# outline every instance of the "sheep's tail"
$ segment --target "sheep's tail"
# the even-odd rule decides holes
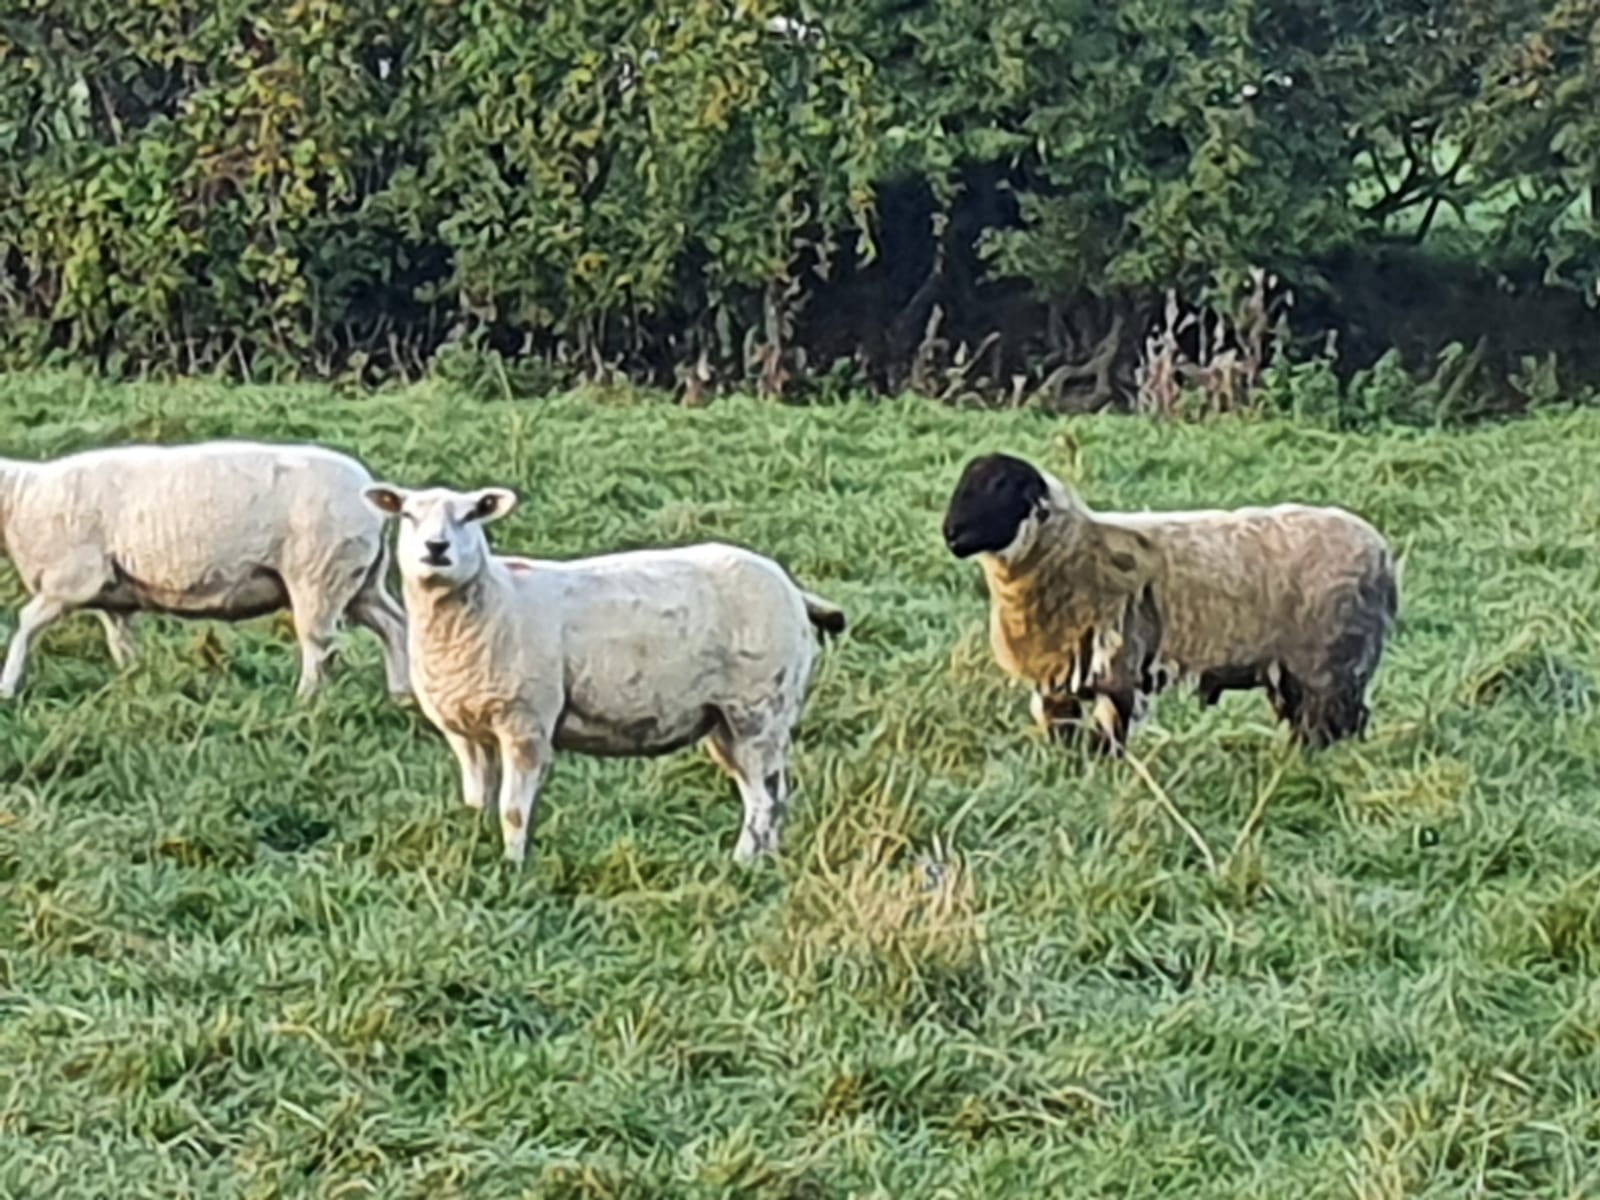
[[[5,527],[7,519],[7,513],[13,491],[19,486],[20,480],[29,464],[16,460],[0,457],[0,556],[5,555]]]
[[[1341,627],[1329,645],[1329,661],[1338,674],[1352,683],[1356,692],[1363,691],[1376,670],[1386,642],[1395,631],[1400,604],[1397,562],[1392,554],[1386,549],[1371,559],[1338,602]]]
[[[810,592],[800,589],[809,621],[823,635],[838,635],[847,628],[847,620],[844,611],[836,605]]]
[[[1396,557],[1390,552],[1386,552],[1381,569],[1381,600],[1385,614],[1391,627],[1395,624],[1398,618],[1400,602],[1400,580],[1401,566]]]

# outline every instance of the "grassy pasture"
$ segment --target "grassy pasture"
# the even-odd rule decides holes
[[[1552,414],[1468,433],[1336,436],[1269,422],[1166,427],[1131,419],[964,413],[913,403],[792,410],[733,400],[700,411],[600,398],[486,404],[428,388],[358,400],[319,389],[111,386],[40,375],[0,380],[0,453],[29,458],[107,442],[240,435],[317,439],[350,450],[397,482],[515,485],[524,505],[493,529],[499,546],[552,556],[718,536],[766,550],[851,613],[853,630],[824,653],[800,737],[783,860],[747,873],[728,861],[740,814],[732,788],[698,752],[640,763],[561,759],[544,794],[525,871],[501,865],[497,831],[459,806],[454,760],[418,714],[386,701],[375,641],[348,631],[332,686],[309,707],[293,702],[296,657],[283,619],[227,627],[145,620],[141,661],[116,673],[95,620],[77,616],[43,640],[19,702],[0,708],[0,1195],[22,1197],[403,1197],[1600,1196],[1600,665],[1600,413]],[[1345,502],[1386,529],[1403,554],[1403,625],[1379,675],[1369,740],[1314,758],[1289,750],[1260,697],[1231,695],[1214,711],[1169,695],[1134,747],[1150,775],[1046,748],[988,657],[981,579],[941,549],[937,517],[962,460],[1000,446],[1044,460],[1106,508],[1301,500]],[[1215,854],[1216,874],[1160,805],[1152,783],[1179,805]],[[0,565],[5,633],[21,592]]]

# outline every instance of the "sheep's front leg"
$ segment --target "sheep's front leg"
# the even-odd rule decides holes
[[[1074,743],[1082,734],[1082,703],[1076,696],[1064,690],[1051,691],[1039,689],[1031,694],[1029,707],[1030,713],[1038,727],[1054,741],[1064,744]]]
[[[550,743],[548,738],[517,733],[503,733],[499,740],[501,771],[499,811],[505,859],[516,864],[523,862],[540,786],[549,767]]]
[[[477,743],[444,730],[444,735],[456,757],[461,769],[462,797],[465,805],[474,810],[482,810],[496,783],[493,747]]]
[[[102,624],[110,654],[115,665],[119,667],[127,667],[137,655],[137,643],[133,629],[133,618],[128,614],[97,610],[96,614]]]
[[[1124,754],[1130,726],[1136,703],[1135,697],[1130,693],[1117,693],[1103,692],[1096,695],[1093,708],[1096,736],[1093,742],[1094,751],[1100,755],[1120,759]]]
[[[10,643],[0,675],[0,700],[9,700],[15,697],[22,680],[27,659],[32,643],[42,630],[70,611],[70,606],[58,597],[40,594],[33,597],[19,612],[17,626]]]
[[[339,617],[342,607],[317,587],[309,584],[290,584],[289,589],[291,610],[301,655],[301,669],[295,695],[302,700],[310,697],[320,689],[326,679],[326,668],[333,658]]]

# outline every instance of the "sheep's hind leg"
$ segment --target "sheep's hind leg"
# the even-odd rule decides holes
[[[137,642],[133,627],[133,619],[130,614],[97,610],[96,614],[103,627],[109,652],[115,665],[121,668],[130,665],[137,656]]]
[[[1292,724],[1292,740],[1309,749],[1324,749],[1339,741],[1358,737],[1364,732],[1369,716],[1369,710],[1361,690],[1343,686],[1327,692],[1307,692]]]
[[[1320,747],[1342,740],[1363,737],[1370,717],[1366,691],[1381,658],[1393,597],[1383,594],[1393,585],[1381,580],[1365,580],[1357,592],[1340,597],[1335,605],[1334,633],[1313,669],[1302,680],[1305,692],[1301,739],[1308,745]]]
[[[446,740],[455,755],[461,770],[462,796],[465,806],[476,811],[482,810],[496,786],[496,767],[493,747],[480,744],[444,730]]]
[[[41,632],[56,621],[86,605],[99,593],[106,580],[100,559],[80,557],[60,565],[41,580],[39,591],[19,610],[17,624],[0,671],[0,701],[14,698],[21,684],[32,644]]]
[[[747,737],[737,737],[728,729],[720,727],[711,734],[708,747],[712,757],[733,779],[739,791],[744,810],[744,819],[733,857],[738,864],[747,865],[760,856],[777,851],[788,793],[786,737],[769,730]]]
[[[502,733],[499,738],[501,769],[499,810],[505,859],[519,865],[524,861],[527,842],[541,785],[548,770],[551,755],[549,738],[518,733]]]
[[[380,587],[368,587],[358,594],[348,610],[352,620],[371,630],[379,639],[383,650],[387,689],[392,698],[401,699],[414,695],[410,679],[405,614],[397,603]]]
[[[0,701],[14,698],[23,678],[26,662],[32,643],[41,631],[70,611],[70,606],[56,597],[40,595],[32,598],[19,612],[17,627],[12,637],[0,675]]]
[[[390,560],[386,547],[381,552],[347,609],[349,617],[372,631],[380,641],[383,650],[388,693],[395,699],[409,698],[414,695],[410,680],[406,614],[386,589],[384,582]]]
[[[1309,686],[1300,678],[1285,670],[1280,669],[1268,676],[1268,695],[1276,716],[1290,726],[1292,742],[1309,749],[1325,748],[1335,742],[1360,735],[1364,731],[1369,715],[1362,687],[1326,679],[1322,686]]]

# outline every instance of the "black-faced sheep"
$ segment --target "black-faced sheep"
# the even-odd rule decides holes
[[[741,863],[776,848],[788,793],[787,764],[792,730],[801,714],[817,651],[813,628],[835,634],[846,626],[842,610],[802,589],[771,559],[722,543],[620,553],[569,561],[533,560],[492,554],[482,527],[513,509],[517,496],[503,487],[463,493],[441,488],[411,491],[383,484],[364,493],[376,510],[401,519],[397,550],[408,614],[412,680],[421,710],[444,735],[460,764],[464,803],[480,809],[497,784],[504,857],[522,863],[539,788],[557,749],[599,756],[650,756],[668,753],[704,740],[713,758],[736,781],[746,813],[734,855]]]
[[[381,519],[362,502],[360,491],[373,478],[364,466],[347,456],[317,446],[224,441],[177,446],[135,445],[85,451],[42,463],[0,459],[0,540],[31,597],[22,608],[0,675],[0,700],[16,695],[32,642],[46,626],[77,610],[92,610],[102,619],[114,660],[124,664],[135,652],[131,621],[136,612],[239,620],[290,607],[301,649],[300,696],[319,688],[339,622],[345,615],[374,631],[383,645],[389,689],[395,695],[409,694],[404,614],[384,586],[388,557]]]
[[[1181,680],[1192,680],[1208,706],[1225,690],[1261,687],[1297,742],[1316,747],[1362,733],[1370,716],[1365,695],[1398,609],[1396,565],[1386,542],[1366,521],[1342,509],[1291,504],[1226,511],[1119,513],[1093,512],[1059,480],[1015,456],[991,453],[969,461],[954,490],[943,522],[946,545],[959,558],[978,556],[990,588],[992,643],[1002,668],[1034,685],[1033,712],[1047,725],[1071,728],[1083,700],[1097,703],[1096,722],[1111,748],[1118,748],[1149,697]]]

